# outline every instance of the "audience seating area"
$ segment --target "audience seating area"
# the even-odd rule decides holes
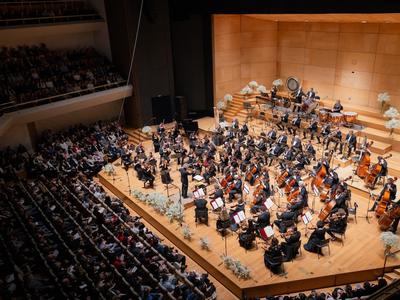
[[[126,81],[119,75],[115,67],[109,62],[107,58],[101,55],[93,48],[88,48],[65,50],[49,50],[45,44],[30,46],[6,47],[0,48],[0,58],[1,62],[0,69],[0,114],[24,108],[66,99],[102,90],[124,85]]]
[[[18,268],[1,261],[5,266],[1,271],[0,288],[5,291],[10,298],[22,299],[25,294],[34,298],[38,295],[45,295],[45,299],[58,298],[76,298],[81,299],[89,297],[104,299],[195,299],[216,298],[215,287],[209,280],[207,275],[187,270],[186,257],[173,248],[166,245],[140,221],[140,217],[132,216],[121,200],[107,194],[102,187],[93,180],[93,176],[103,167],[105,161],[116,159],[122,146],[127,143],[127,135],[116,122],[99,122],[91,126],[76,126],[64,132],[54,134],[46,132],[38,146],[38,153],[29,153],[22,146],[14,150],[9,148],[0,153],[0,179],[1,191],[0,216],[1,228],[0,251],[16,261]]]
[[[76,0],[61,1],[57,0],[48,1],[39,1],[37,0],[31,1],[4,0],[0,2],[0,27],[1,27],[42,24],[50,24],[64,22],[98,20],[102,20],[101,16],[91,6],[88,1]]]

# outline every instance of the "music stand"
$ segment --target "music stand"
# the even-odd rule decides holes
[[[163,170],[162,172],[161,170],[161,179],[162,183],[166,186],[165,190],[167,191],[167,197],[170,198],[169,189],[169,184],[173,183],[172,182],[172,180],[168,171],[167,170]]]
[[[130,179],[128,169],[129,171],[129,165],[124,164],[123,167],[123,168],[126,172],[128,183],[128,190],[130,196],[131,194],[131,190]]]
[[[367,209],[366,215],[365,217],[368,223],[370,223],[369,218],[372,216],[369,216],[369,212],[370,202],[371,200],[374,196],[371,190],[372,189],[368,189],[369,193],[369,197]]]

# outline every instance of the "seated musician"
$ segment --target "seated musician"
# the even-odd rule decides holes
[[[382,177],[387,176],[388,172],[388,164],[386,160],[382,156],[378,156],[377,159],[378,159],[378,163],[381,167],[381,169],[380,173],[376,177],[373,183],[373,185],[374,187],[376,183],[380,177]]]
[[[336,128],[326,139],[326,144],[325,148],[326,150],[329,149],[329,146],[332,141],[335,144],[334,149],[335,153],[337,151],[337,147],[341,144],[342,136],[342,134],[339,128]]]
[[[314,135],[317,135],[318,127],[318,121],[317,119],[313,119],[308,127],[303,131],[303,135],[304,139],[307,138],[307,132],[310,132],[310,139],[312,140],[314,139]],[[318,136],[317,137],[318,139]]]
[[[271,100],[275,98],[276,98],[277,93],[278,89],[275,85],[273,85],[270,90],[271,96]]]
[[[210,183],[210,179],[216,176],[216,168],[213,162],[206,167],[205,173],[204,171],[203,176],[203,177],[205,181],[209,186]]]
[[[279,144],[283,146],[286,146],[287,144],[288,139],[287,135],[284,134],[280,135],[280,136],[277,141],[277,144]]]
[[[400,216],[398,216],[394,218],[393,222],[390,227],[389,231],[390,231],[395,234],[396,234],[400,220]],[[399,201],[395,202],[392,201],[390,207],[390,209],[394,209],[398,208],[399,205],[400,207],[400,203]]]
[[[316,94],[313,88],[311,87],[310,89],[306,94],[307,99],[314,99],[316,95]]]
[[[304,249],[309,252],[318,253],[323,256],[323,254],[321,250],[317,245],[318,245],[325,240],[325,234],[327,231],[324,227],[324,222],[320,220],[317,223],[317,227],[312,233],[307,243],[305,244],[304,245]]]
[[[307,156],[313,159],[313,160],[317,159],[315,158],[316,154],[316,151],[313,146],[310,139],[309,141],[308,139],[307,145],[305,147],[305,152],[306,156]]]
[[[293,112],[295,112],[297,110],[299,112],[301,107],[302,101],[303,96],[305,95],[301,87],[291,95],[294,96],[294,101]]]
[[[240,246],[246,249],[251,249],[251,248],[256,237],[255,234],[255,227],[252,220],[249,219],[248,221],[247,228],[240,233],[239,236],[239,242]]]
[[[234,185],[230,192],[229,193],[229,200],[231,201],[235,198],[235,194],[239,194],[242,195],[242,182],[241,178],[237,175],[234,175]]]
[[[341,208],[335,213],[333,213],[329,216],[328,223],[327,233],[331,236],[331,240],[336,240],[336,235],[335,237],[334,233],[343,234],[345,233],[347,226],[347,214],[345,210]]]
[[[225,233],[226,229],[230,227],[230,217],[227,210],[225,206],[224,205],[221,209],[219,216],[216,222],[216,225],[217,231],[221,232],[223,234]]]
[[[165,129],[164,122],[163,122],[161,123],[160,123],[157,129],[157,133],[161,136],[164,135],[165,131]]]
[[[241,132],[245,135],[247,135],[249,131],[249,129],[247,123],[245,122],[242,127],[241,130]]]
[[[200,199],[195,199],[194,203],[195,205],[195,222],[197,222],[199,217],[203,217],[208,218],[204,216],[208,213],[207,203],[208,204],[207,200],[206,200],[202,198],[198,198]]]
[[[357,138],[353,131],[354,130],[350,130],[346,136],[344,141],[340,146],[340,154],[344,153],[343,152],[343,149],[344,143],[347,147],[347,151],[346,155],[348,158],[351,154],[353,150],[354,152],[356,149],[357,142]]]
[[[270,130],[267,135],[267,139],[269,146],[270,148],[272,144],[276,141],[277,135],[276,131],[274,128]]]
[[[306,187],[304,181],[300,180],[298,183],[299,189],[300,187],[300,192],[299,194],[302,199],[307,203],[308,201],[308,192]],[[306,204],[305,206],[307,206]]]
[[[261,139],[260,137],[260,139],[256,146],[258,150],[262,151],[266,151],[267,149],[267,145],[265,140],[266,139],[262,137]]]
[[[346,215],[348,214],[348,207],[349,195],[348,191],[342,188],[342,186],[338,185],[336,189],[336,193],[335,200],[336,204],[332,210],[331,213],[335,213],[341,210],[345,211]],[[334,189],[334,187],[331,188]]]
[[[323,181],[324,185],[330,187],[332,187],[338,184],[339,182],[339,177],[337,173],[333,169],[329,169],[329,170],[326,175],[326,176]]]
[[[331,131],[331,127],[330,123],[328,123],[324,125],[321,130],[321,135],[323,139],[323,145],[325,142],[326,138],[330,135]],[[317,134],[318,145],[319,144],[321,143],[320,138]]]
[[[283,157],[285,161],[289,161],[292,162],[294,160],[295,156],[295,152],[292,146],[291,148],[287,148],[285,152],[283,153]]]
[[[156,153],[158,153],[160,148],[160,140],[157,134],[156,133],[152,133],[152,140],[155,154]]]
[[[265,227],[270,225],[270,213],[266,207],[265,206],[261,206],[260,209],[260,214],[259,214],[255,223],[257,229],[261,229]]]
[[[224,192],[222,188],[220,188],[219,184],[215,184],[214,186],[215,188],[214,193],[212,195],[212,199],[214,199],[221,198],[224,202]]]
[[[280,156],[284,151],[284,146],[278,143],[277,143],[269,149],[268,153],[268,157],[270,160],[268,166],[271,166],[273,162],[274,158],[276,158]]]
[[[297,152],[302,152],[302,143],[300,137],[298,135],[294,135],[296,136],[292,139],[292,146],[296,153]]]
[[[283,255],[278,239],[274,237],[275,238],[272,238],[270,246],[265,250],[264,255],[264,263],[267,268],[271,270],[272,273],[276,274],[280,273],[282,268],[281,268],[283,261]]]
[[[337,100],[336,101],[334,105],[333,104],[332,112],[337,113],[341,113],[342,109],[343,111],[343,105],[342,107],[341,103],[339,99]]]
[[[292,125],[288,127],[289,134],[296,135],[297,130],[300,130],[301,123],[301,119],[300,114],[296,114],[298,115],[296,117],[292,119],[291,124]]]
[[[144,166],[143,171],[143,178],[142,180],[146,182],[149,182],[150,188],[153,188],[155,178],[153,174],[152,175],[152,170],[149,164],[146,163]]]
[[[282,234],[282,236],[285,240],[285,241],[281,243],[281,247],[284,257],[284,261],[289,261],[293,259],[298,253],[299,249],[295,248],[298,246],[301,236],[301,233],[298,231],[296,226],[291,226],[293,227],[289,227],[286,233]]]
[[[286,125],[288,125],[289,118],[289,114],[290,113],[286,112],[285,112],[282,117],[281,115],[281,120],[278,124],[277,122],[277,126],[280,130],[284,130]]]
[[[395,183],[393,178],[388,178],[387,182],[384,186],[380,194],[376,199],[372,207],[369,211],[375,211],[376,208],[378,204],[381,200],[383,195],[384,195],[385,191],[389,190],[390,191],[390,195],[389,199],[390,201],[394,201],[396,197],[397,191],[397,187]]]
[[[296,157],[295,158],[294,162],[295,162],[294,168],[298,170],[302,170],[305,169],[305,165],[309,165],[310,163],[310,159],[305,155],[301,152],[298,152]]]
[[[236,118],[234,118],[232,122],[232,128],[236,130],[240,129],[239,128],[239,120]]]

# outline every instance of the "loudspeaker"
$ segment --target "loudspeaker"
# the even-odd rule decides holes
[[[187,104],[186,97],[182,96],[176,96],[174,100],[175,108],[175,114],[176,120],[181,121],[187,118]]]
[[[163,120],[166,123],[172,122],[173,118],[172,110],[171,105],[171,99],[170,95],[158,95],[160,96],[152,97],[152,110],[153,116],[155,119],[156,124],[160,124]]]

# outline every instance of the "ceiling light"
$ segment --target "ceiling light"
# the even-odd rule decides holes
[[[364,24],[368,22],[364,20],[360,22]]]

